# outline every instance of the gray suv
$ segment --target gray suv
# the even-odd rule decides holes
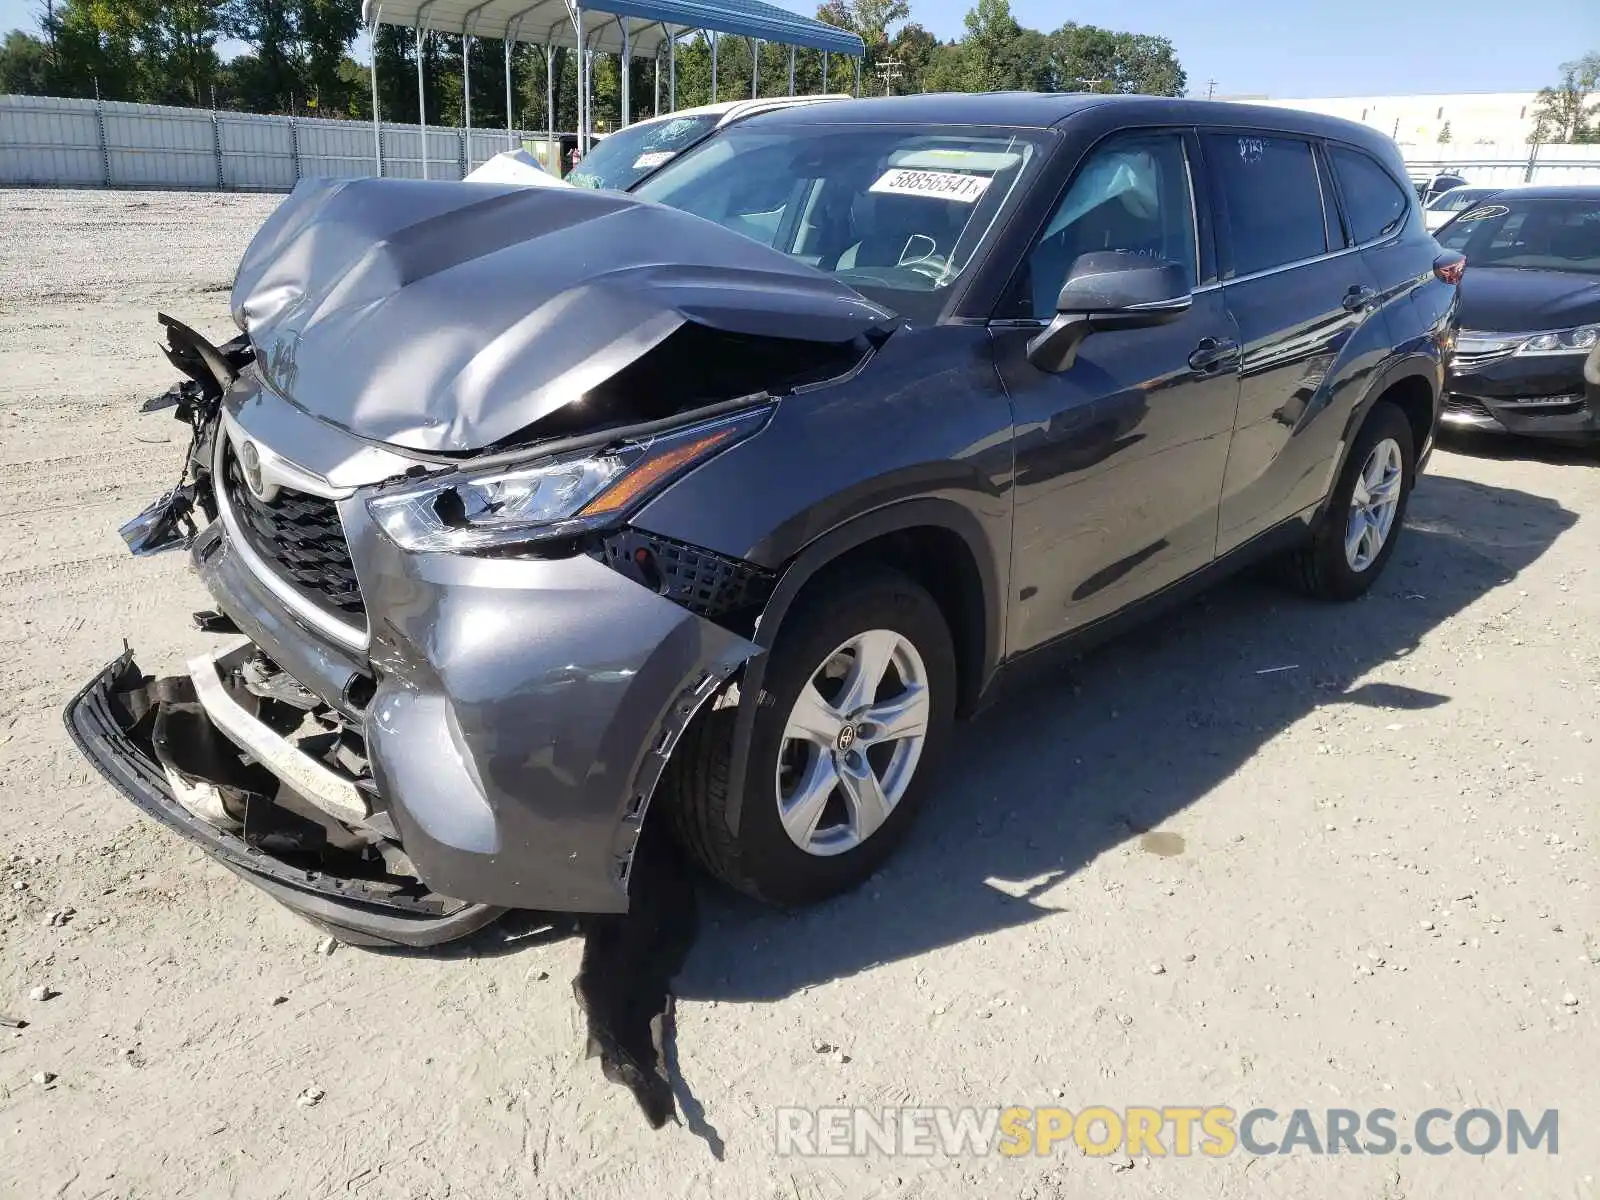
[[[188,377],[170,396],[194,436],[180,484],[123,530],[136,552],[186,546],[218,609],[199,617],[220,643],[177,674],[152,678],[123,652],[68,705],[67,722],[86,756],[142,810],[295,909],[353,939],[424,945],[469,933],[509,907],[621,913],[643,823],[664,821],[711,874],[766,901],[805,904],[859,883],[894,849],[920,807],[954,720],[988,703],[1027,666],[1057,659],[1245,564],[1271,558],[1306,592],[1345,601],[1368,590],[1395,552],[1409,493],[1432,445],[1464,260],[1430,238],[1394,144],[1362,126],[1286,110],[1149,98],[1017,94],[849,101],[762,114],[716,134],[651,175],[630,194],[384,180],[304,183],[266,222],[241,262],[231,304],[241,334],[218,346],[168,317],[169,356]]]

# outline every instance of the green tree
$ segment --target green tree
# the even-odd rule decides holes
[[[1006,90],[1018,86],[1012,75],[1020,60],[1017,44],[1023,30],[1013,16],[1008,0],[978,0],[976,7],[967,13],[964,21],[966,33],[961,48],[963,85],[960,90],[976,92]]]
[[[50,93],[53,74],[49,45],[44,41],[18,29],[7,34],[4,42],[0,44],[0,94],[22,94],[41,95]]]
[[[1166,38],[1108,30],[1099,27],[1068,22],[1049,36],[1056,84],[1063,90],[1180,96],[1187,90],[1187,77],[1177,60],[1171,42]]]
[[[361,26],[361,0],[300,0],[295,6],[304,89],[309,102],[324,116],[348,116],[353,100],[353,91],[342,70],[347,50]]]
[[[940,47],[938,39],[920,24],[909,22],[901,27],[889,44],[889,54],[901,65],[901,77],[893,89],[900,94],[910,94],[933,90],[928,85],[929,74]]]
[[[1533,142],[1561,142],[1578,143],[1600,141],[1600,104],[1593,100],[1600,85],[1600,52],[1590,52],[1575,60],[1561,64],[1561,82],[1539,92],[1534,113],[1535,125],[1529,140]]]
[[[1447,119],[1441,127],[1437,137],[1437,142],[1442,145],[1451,143],[1452,138],[1451,123]]]

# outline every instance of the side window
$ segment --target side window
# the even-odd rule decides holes
[[[1401,227],[1410,208],[1408,197],[1380,164],[1362,152],[1334,146],[1328,148],[1355,243],[1360,244],[1394,233]]]
[[[1297,138],[1229,132],[1205,135],[1207,166],[1222,192],[1227,211],[1234,275],[1241,276],[1321,255],[1328,249],[1320,182],[1310,142]]]
[[[1057,297],[1077,256],[1095,250],[1124,250],[1177,263],[1185,268],[1191,288],[1197,280],[1197,245],[1189,173],[1181,134],[1119,135],[1096,148],[1078,170],[1065,195],[1029,254],[1015,315],[1046,320],[1054,315]]]

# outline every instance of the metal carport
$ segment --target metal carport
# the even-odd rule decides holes
[[[627,64],[637,57],[656,60],[658,97],[661,47],[668,48],[669,110],[676,108],[676,41],[685,34],[701,29],[710,35],[712,58],[712,100],[716,99],[717,34],[750,38],[753,51],[753,76],[759,72],[759,44],[765,40],[790,46],[789,89],[794,88],[794,47],[823,51],[823,87],[826,91],[827,54],[838,53],[854,58],[855,89],[858,95],[864,43],[857,34],[758,0],[363,0],[363,19],[372,32],[380,23],[412,28],[416,31],[419,118],[423,177],[428,174],[422,43],[429,32],[457,34],[463,38],[463,80],[465,125],[471,130],[470,38],[504,40],[508,135],[511,131],[512,47],[519,42],[544,46],[546,58],[546,135],[553,138],[554,89],[553,56],[556,48],[578,50],[578,135],[581,152],[588,150],[591,128],[592,55],[596,52],[617,53]],[[631,71],[621,70],[622,124],[627,125],[631,112]],[[379,119],[375,53],[372,74],[375,132]]]

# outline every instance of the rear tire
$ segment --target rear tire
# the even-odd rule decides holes
[[[1289,553],[1282,562],[1284,576],[1291,585],[1310,596],[1332,601],[1351,601],[1363,595],[1382,573],[1398,542],[1409,497],[1415,481],[1415,451],[1411,426],[1403,413],[1394,405],[1380,399],[1372,409],[1357,436],[1348,459],[1308,544]]]
[[[818,902],[858,886],[880,866],[910,828],[953,722],[956,676],[952,639],[940,608],[924,589],[899,572],[876,567],[817,580],[803,607],[784,622],[771,652],[752,731],[743,797],[733,795],[730,776],[735,709],[705,712],[684,735],[668,767],[669,811],[679,843],[714,876],[759,900],[785,906]],[[886,663],[876,686],[868,679],[879,659]]]

